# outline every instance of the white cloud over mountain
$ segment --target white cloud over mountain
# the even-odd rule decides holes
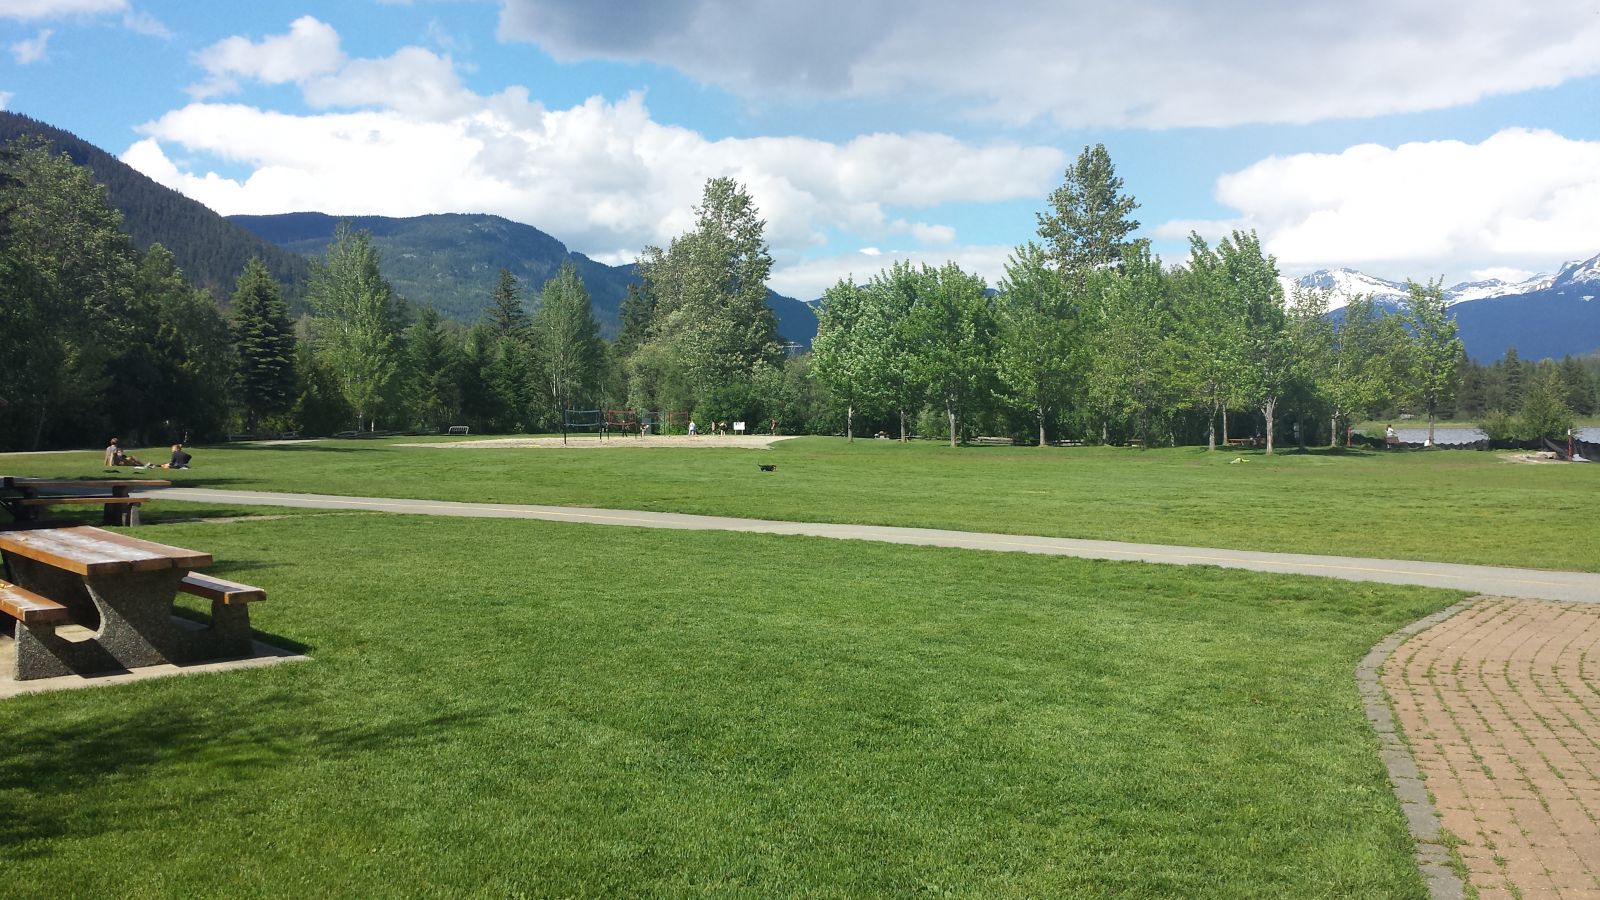
[[[647,4],[566,0],[501,0],[500,37],[531,42],[564,61],[596,58],[670,65],[698,80],[761,99],[771,95],[868,97],[924,105],[961,104],[969,114],[1014,123],[1049,117],[1067,126],[1157,127],[1218,126],[1262,122],[1297,123],[1444,108],[1600,72],[1600,19],[1592,0],[1546,0],[1518,5],[1495,0],[1351,0],[1341,3],[1157,0],[1131,5],[1082,0],[1013,0],[979,4],[963,0],[918,0],[912,3],[861,3],[856,0],[661,0]]]
[[[1525,270],[1530,261],[1548,268],[1565,259],[1592,256],[1600,240],[1600,142],[1572,140],[1548,131],[1510,128],[1477,144],[1443,140],[1393,146],[1359,145],[1336,154],[1298,154],[1267,159],[1217,180],[1217,199],[1240,213],[1226,220],[1169,222],[1155,230],[1158,237],[1177,240],[1192,229],[1213,238],[1233,228],[1255,228],[1286,271],[1301,272],[1326,267],[1351,266],[1395,277],[1426,278],[1502,265]]]
[[[663,243],[692,226],[692,209],[707,178],[729,174],[747,185],[768,223],[768,237],[782,273],[826,243],[830,230],[844,230],[865,241],[902,239],[939,248],[939,261],[966,253],[949,224],[911,220],[904,213],[954,201],[988,202],[1044,196],[1063,170],[1067,156],[1055,148],[999,142],[973,145],[941,134],[869,134],[840,143],[798,137],[708,138],[692,130],[656,122],[638,94],[614,102],[595,97],[569,109],[548,109],[516,86],[486,97],[464,88],[451,59],[411,46],[382,59],[349,59],[334,29],[309,16],[295,21],[288,33],[253,41],[239,36],[218,42],[195,57],[209,78],[200,94],[231,92],[251,82],[297,85],[315,113],[300,115],[261,109],[241,103],[194,102],[142,126],[147,137],[127,149],[124,161],[224,214],[302,211],[403,216],[439,212],[482,211],[532,223],[598,259],[630,259],[647,243]],[[248,171],[242,178],[220,175],[187,161],[195,154],[208,154]],[[804,279],[788,278],[801,297],[812,293]],[[818,291],[838,276],[817,276]]]

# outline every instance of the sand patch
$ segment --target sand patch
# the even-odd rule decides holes
[[[415,443],[401,443],[394,446],[460,449],[608,449],[653,447],[763,449],[776,442],[788,439],[793,436],[751,435],[700,435],[692,437],[683,435],[621,436],[601,438],[595,434],[570,435],[564,443],[562,437],[513,438],[466,441]]]

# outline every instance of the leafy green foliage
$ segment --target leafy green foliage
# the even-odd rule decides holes
[[[1456,368],[1463,354],[1463,349],[1454,319],[1447,314],[1440,279],[1424,285],[1408,281],[1409,294],[1404,314],[1406,324],[1412,336],[1410,375],[1415,399],[1426,409],[1429,419],[1429,442],[1433,440],[1434,421],[1440,405],[1448,399],[1454,389]]]
[[[589,295],[575,267],[564,264],[556,276],[545,283],[530,329],[531,338],[542,380],[543,397],[553,415],[560,421],[563,434],[566,429],[565,411],[594,398],[600,379],[600,369],[604,360],[603,345],[592,309]]]
[[[315,348],[337,380],[343,397],[353,411],[358,431],[375,414],[395,379],[398,366],[399,318],[391,287],[380,273],[378,252],[372,246],[369,234],[341,226],[324,259],[315,265],[307,298],[315,314],[311,324]]]
[[[1065,174],[1063,184],[1048,197],[1050,212],[1038,214],[1038,231],[1058,269],[1074,288],[1080,289],[1089,273],[1099,269],[1116,268],[1131,245],[1128,238],[1139,226],[1139,222],[1129,217],[1139,205],[1132,196],[1123,194],[1123,181],[1118,176],[1103,143],[1085,148]]]

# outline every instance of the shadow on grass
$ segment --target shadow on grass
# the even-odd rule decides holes
[[[158,802],[148,795],[140,801],[146,813],[161,816],[212,801],[249,803],[249,784],[272,770],[313,756],[318,761],[356,758],[365,754],[418,751],[443,741],[482,718],[481,714],[420,711],[376,726],[348,718],[325,721],[309,710],[306,698],[281,692],[262,698],[235,701],[232,705],[184,708],[150,702],[123,704],[65,722],[40,715],[8,736],[0,776],[0,855],[15,859],[53,855],[56,840],[86,838],[128,827],[127,810],[120,807],[115,789],[102,794],[107,785],[136,780],[167,766],[204,766],[192,785],[209,778],[212,786],[177,792]],[[80,797],[69,811],[59,807],[58,796]],[[99,793],[99,802],[82,800]]]

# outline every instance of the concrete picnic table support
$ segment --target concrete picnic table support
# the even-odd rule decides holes
[[[86,527],[0,532],[0,548],[11,583],[67,610],[66,620],[97,630],[88,638],[58,635],[59,617],[43,617],[39,622],[16,622],[16,677],[18,681],[72,674],[85,674],[250,655],[252,646],[247,603],[265,596],[257,590],[247,600],[188,584],[186,579],[199,578],[198,585],[232,584],[190,575],[192,570],[212,563],[212,556]],[[212,621],[209,629],[173,618],[174,599],[181,589],[212,597]]]

